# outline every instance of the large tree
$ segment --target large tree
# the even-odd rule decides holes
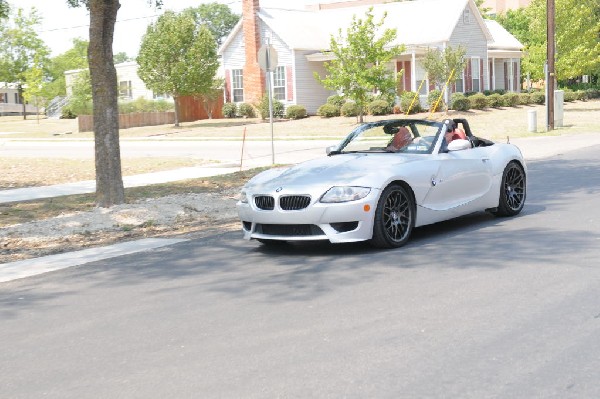
[[[41,23],[41,18],[34,6],[28,14],[22,9],[17,9],[13,19],[7,24],[4,23],[0,24],[0,81],[17,83],[21,95],[23,88],[27,86],[27,80],[28,76],[27,71],[35,65],[43,67],[48,61],[49,49],[35,31],[35,27]],[[23,117],[26,118],[25,103],[23,100]]]
[[[240,15],[233,13],[227,5],[215,2],[211,3],[202,4],[197,7],[188,8],[183,12],[190,13],[198,25],[206,25],[211,32],[218,44],[221,45],[223,40],[232,30],[240,19]]]
[[[139,65],[138,74],[148,88],[156,92],[169,94],[174,97],[176,115],[175,126],[179,125],[179,108],[178,101],[179,97],[189,95],[202,95],[211,92],[215,75],[218,68],[218,59],[216,43],[209,29],[203,25],[197,26],[194,19],[187,13],[178,14],[169,11],[161,15],[155,23],[148,26],[146,33],[143,38],[137,61]]]
[[[378,23],[374,19],[372,6],[366,13],[364,19],[354,15],[351,24],[347,29],[345,36],[340,28],[337,37],[331,36],[329,50],[336,58],[325,63],[327,74],[323,79],[315,72],[315,78],[321,82],[327,89],[339,91],[345,97],[355,102],[359,109],[359,121],[363,123],[363,112],[370,95],[377,90],[386,96],[397,87],[397,77],[389,67],[389,62],[403,51],[403,46],[392,45],[396,38],[396,29],[386,29],[380,33],[387,14],[384,14]]]
[[[92,88],[95,147],[96,189],[96,203],[102,207],[108,207],[125,202],[125,197],[121,166],[119,135],[119,123],[117,77],[113,59],[113,46],[114,29],[120,4],[120,0],[67,0],[68,4],[73,7],[85,6],[89,10],[90,19],[88,58]],[[162,6],[162,0],[148,0],[149,4],[155,3],[157,7]]]
[[[600,5],[597,0],[555,0],[556,20],[555,36],[556,48],[556,73],[558,79],[565,79],[586,74],[600,74]],[[546,60],[546,27],[547,23],[546,12],[547,0],[533,0],[527,8],[522,10],[511,11],[497,17],[498,22],[517,37],[525,46],[526,55],[522,63],[522,69],[524,73],[529,73],[533,79],[544,79],[544,64]]]

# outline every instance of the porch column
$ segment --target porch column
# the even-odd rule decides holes
[[[412,52],[411,67],[412,65],[411,72],[411,91],[415,91],[417,90],[417,86],[416,81],[417,83],[416,74],[416,57],[415,50],[413,50]]]

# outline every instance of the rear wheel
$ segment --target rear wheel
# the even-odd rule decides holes
[[[523,167],[515,161],[511,161],[506,167],[503,174],[499,199],[499,204],[497,210],[493,213],[497,216],[514,216],[521,212],[525,202],[526,196],[526,176]]]
[[[401,185],[397,184],[391,184],[382,193],[375,212],[373,231],[373,236],[370,242],[372,245],[381,248],[395,248],[403,246],[408,241],[414,227],[416,213],[414,201],[412,196],[408,189]]]

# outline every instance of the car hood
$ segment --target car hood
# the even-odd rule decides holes
[[[294,191],[320,187],[327,189],[332,186],[339,185],[371,187],[380,187],[385,180],[394,174],[391,169],[395,169],[399,165],[422,159],[422,155],[378,154],[358,153],[354,154],[340,154],[304,162],[288,168],[277,168],[263,172],[252,179],[246,184],[246,188],[254,192],[260,191],[265,193],[283,189]]]

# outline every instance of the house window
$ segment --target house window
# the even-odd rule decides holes
[[[7,93],[0,93],[0,103],[6,103],[8,102]]]
[[[468,8],[464,10],[463,15],[463,23],[465,24],[469,24],[470,22],[471,17],[470,16],[470,11]]]
[[[480,92],[481,90],[480,67],[480,59],[478,58],[473,58],[471,59],[472,81],[472,91],[475,92]]]
[[[286,87],[285,70],[285,66],[278,66],[275,70],[273,74],[273,95],[276,100],[286,100]]]
[[[461,93],[465,93],[464,92],[463,73],[460,73],[458,76],[457,80],[455,82],[455,92]]]
[[[243,85],[243,69],[236,69],[231,71],[232,77],[232,90],[233,102],[237,103],[242,102],[244,98]]]
[[[15,104],[22,104],[20,97],[18,93],[14,93]]]
[[[170,97],[169,95],[165,93],[153,92],[153,99],[161,100],[162,99],[168,99]]]
[[[130,81],[120,81],[119,84],[119,96],[122,98],[127,98],[131,99],[132,97],[132,82]]]

